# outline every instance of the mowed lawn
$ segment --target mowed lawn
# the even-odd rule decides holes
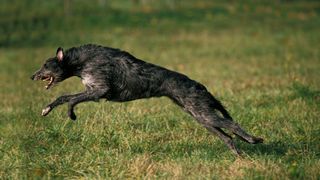
[[[227,2],[221,1],[189,0],[184,2],[176,1],[89,1],[78,0],[75,5],[65,4],[61,1],[4,1],[1,6],[0,71],[0,177],[6,179],[36,178],[101,179],[147,178],[182,179],[320,179],[320,3],[316,1],[256,1],[237,1]],[[102,100],[98,103],[91,102],[78,105],[76,111],[78,118],[75,122],[68,119],[66,106],[59,107],[46,117],[41,117],[41,110],[58,96],[82,91],[84,87],[79,79],[75,78],[68,79],[50,90],[44,90],[45,83],[31,81],[30,76],[49,56],[54,56],[57,47],[62,45],[65,49],[87,43],[94,43],[123,49],[144,60],[183,73],[205,85],[227,108],[236,121],[250,133],[264,138],[266,143],[259,145],[249,145],[237,139],[236,144],[244,153],[245,157],[241,159],[234,156],[222,142],[202,127],[190,116],[165,97],[140,100],[124,103],[113,103]]]

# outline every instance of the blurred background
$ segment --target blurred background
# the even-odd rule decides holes
[[[208,1],[199,1],[189,0],[185,1],[171,0],[121,0],[117,1],[107,0],[95,0],[91,1],[79,0],[63,0],[51,1],[31,0],[25,1],[11,0],[1,0],[1,38],[0,42],[2,47],[37,47],[60,44],[72,45],[93,42],[115,45],[123,45],[124,41],[135,41],[132,39],[140,39],[143,41],[155,34],[163,35],[163,38],[169,40],[177,34],[186,31],[195,31],[199,32],[213,30],[221,30],[225,28],[230,28],[231,22],[225,22],[231,20],[234,22],[242,21],[226,17],[228,14],[240,11],[249,12],[250,6],[244,6],[240,4],[218,2]]]
[[[129,177],[146,178],[219,178],[228,179],[247,178],[252,179],[266,176],[272,179],[318,179],[320,163],[319,158],[320,127],[319,120],[320,98],[320,2],[316,0],[301,1],[297,0],[95,0],[0,0],[0,177],[10,177],[17,180],[23,177],[47,177],[124,178]],[[93,43],[125,50],[144,60],[183,73],[205,85],[227,108],[235,119],[251,133],[266,138],[266,145],[251,146],[237,142],[252,158],[234,161],[234,157],[218,139],[213,137],[190,117],[166,98],[142,100],[125,103],[91,103],[81,104],[76,111],[79,119],[75,122],[67,121],[66,106],[59,107],[46,118],[40,117],[40,112],[43,107],[60,95],[79,92],[83,90],[80,80],[76,78],[69,79],[48,91],[44,91],[44,83],[31,81],[30,77],[46,59],[55,55],[57,47],[61,46],[66,49],[88,43]]]
[[[166,41],[175,41],[181,33],[197,33],[201,35],[206,33],[211,36],[215,35],[217,39],[221,33],[233,32],[258,38],[263,33],[273,33],[275,38],[287,42],[286,34],[290,31],[299,32],[306,30],[314,30],[318,28],[319,21],[318,19],[319,5],[317,1],[258,1],[205,1],[187,0],[183,1],[175,0],[97,0],[90,1],[80,0],[59,0],[53,1],[31,0],[24,1],[14,0],[1,0],[1,32],[0,47],[31,47],[54,46],[61,44],[69,46],[92,42],[117,46],[124,46],[138,39],[143,43],[151,41],[157,43],[161,40]],[[312,34],[307,33],[305,38],[311,38]]]

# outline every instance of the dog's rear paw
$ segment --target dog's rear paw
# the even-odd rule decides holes
[[[43,116],[47,116],[45,115],[49,114],[49,112],[53,109],[49,106],[47,107],[44,109],[43,108],[41,115]]]
[[[254,140],[253,143],[254,144],[256,144],[263,143],[264,139],[259,137],[256,137],[252,140]]]

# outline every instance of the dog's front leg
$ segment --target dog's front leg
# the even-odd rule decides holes
[[[80,95],[81,94],[86,93],[84,92],[80,93],[71,95],[64,95],[59,97],[54,101],[48,105],[42,110],[42,116],[46,116],[47,115],[51,112],[51,110],[58,106],[70,101],[70,99],[71,99]]]
[[[73,120],[77,119],[76,118],[76,116],[74,112],[74,107],[78,104],[82,102],[91,101],[97,101],[101,98],[107,93],[107,89],[101,89],[95,90],[91,89],[91,90],[84,93],[78,94],[78,95],[71,98],[69,102],[68,111],[68,116]]]

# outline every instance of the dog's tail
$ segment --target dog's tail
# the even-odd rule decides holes
[[[228,111],[220,104],[222,106],[218,106],[218,108],[217,108],[221,113],[224,117],[225,118],[230,120],[234,120],[233,119],[230,115]]]
[[[225,118],[230,120],[234,120],[233,119],[230,115],[229,113],[225,108],[220,101],[216,99],[212,96],[212,97],[214,100],[215,104],[214,108],[219,111],[220,111],[220,112],[223,116]]]

